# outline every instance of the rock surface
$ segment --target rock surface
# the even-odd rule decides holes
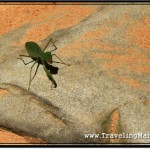
[[[34,144],[41,144],[39,145],[44,144],[46,145],[45,142],[44,142],[40,139],[35,138],[27,136],[18,135],[13,133],[13,132],[8,131],[4,129],[0,129],[0,141],[1,145],[4,144],[4,145],[8,143],[10,144],[14,144],[14,145],[19,143],[20,144],[29,144],[27,145]]]
[[[85,138],[85,134],[99,134],[104,133],[115,134],[124,133],[139,134],[137,133],[149,134],[150,110],[150,48],[150,9],[149,5],[56,5],[0,5],[0,13],[2,17],[1,22],[0,35],[0,126],[10,130],[17,134],[24,136],[29,136],[48,143],[146,143],[150,143],[150,138],[140,138],[136,139],[132,138],[121,139],[117,138],[113,139],[91,138]],[[59,67],[58,74],[53,76],[59,86],[55,89],[51,89],[51,81],[48,80],[42,66],[40,66],[36,76],[31,85],[30,91],[27,90],[29,79],[29,75],[31,64],[25,66],[21,60],[17,59],[20,55],[28,55],[23,44],[28,41],[36,41],[43,48],[52,36],[58,49],[55,52],[62,60],[72,65],[68,66],[60,64],[54,64],[54,66]],[[52,43],[47,49],[48,52],[53,49]],[[24,58],[26,62],[31,60],[28,58]],[[4,143],[9,143],[9,139]]]

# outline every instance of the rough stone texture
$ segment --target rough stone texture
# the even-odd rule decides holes
[[[113,139],[85,138],[83,134],[100,134],[104,132],[111,134],[128,133],[138,134],[136,133],[150,134],[149,130],[150,114],[150,80],[149,76],[150,72],[150,55],[149,51],[150,47],[150,9],[149,5],[0,5],[1,23],[0,34],[0,97],[0,126],[12,131],[23,136],[31,136],[39,140],[39,138],[47,143],[149,143],[150,139]],[[59,86],[55,89],[51,90],[51,83],[46,76],[41,65],[36,76],[31,85],[30,91],[27,90],[29,79],[29,75],[31,64],[25,66],[21,61],[17,59],[20,54],[28,55],[23,44],[28,41],[36,41],[43,48],[52,36],[58,49],[55,52],[60,58],[72,66],[67,66],[60,64],[53,64],[59,68],[58,74],[53,76]],[[47,49],[47,51],[54,49],[52,44]],[[25,58],[27,62],[31,59]]]

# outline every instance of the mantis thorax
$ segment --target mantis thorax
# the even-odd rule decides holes
[[[52,59],[52,55],[51,52],[46,52],[42,54],[41,59],[44,61],[50,61],[51,63]]]

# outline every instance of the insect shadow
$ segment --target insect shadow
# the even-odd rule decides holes
[[[48,64],[49,63],[45,63],[46,69],[49,70],[50,73],[53,74],[58,74],[58,72],[59,68]],[[55,84],[56,88],[57,86],[57,84],[54,80],[54,79],[48,76],[49,80],[51,80],[51,82]]]
[[[47,70],[49,70],[51,74],[58,74],[58,72],[59,68],[48,64],[47,62],[46,65]]]
[[[42,65],[45,72],[47,76],[52,83],[52,86],[53,84],[55,89],[57,86],[57,84],[52,75],[53,74],[57,74],[59,69],[58,67],[55,67],[50,64],[55,63],[59,63],[64,64],[69,66],[71,65],[67,64],[60,59],[57,55],[52,53],[54,51],[57,49],[56,45],[54,43],[56,42],[52,42],[52,37],[44,48],[43,51],[37,43],[30,41],[32,42],[26,42],[25,47],[29,56],[25,55],[20,55],[19,54],[20,58],[16,58],[22,60],[25,66],[26,65],[27,65],[33,62],[34,62],[32,66],[31,67],[30,72],[30,76],[28,91],[30,88],[30,86],[32,81],[36,75],[37,71],[38,71],[39,65]],[[44,52],[49,44],[50,44],[51,41],[52,43],[55,48],[52,50],[48,52]],[[29,57],[33,60],[27,63],[25,63],[23,59],[21,58],[24,57]],[[32,75],[32,70],[34,66],[36,63],[38,64],[36,68],[36,70],[33,76],[34,77],[31,77]],[[58,60],[59,58],[59,61],[53,61],[53,57],[55,56]]]

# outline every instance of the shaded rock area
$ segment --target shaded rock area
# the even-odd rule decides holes
[[[150,9],[149,5],[34,5],[0,5],[0,13],[4,14],[3,23],[6,27],[5,30],[1,30],[0,43],[1,48],[0,51],[0,127],[8,130],[21,137],[31,137],[35,140],[24,140],[24,143],[44,143],[48,144],[63,143],[73,144],[80,143],[98,144],[105,143],[150,143],[150,138],[136,138],[136,134],[150,134],[149,130],[150,114],[150,55],[149,51],[150,47],[150,17],[149,15]],[[59,56],[63,61],[71,65],[71,66],[56,63],[52,65],[59,68],[58,73],[53,76],[57,84],[57,88],[51,89],[51,82],[47,77],[41,65],[34,79],[31,84],[31,88],[28,92],[29,76],[31,64],[25,66],[21,60],[17,59],[20,55],[27,55],[24,45],[26,41],[36,41],[43,49],[51,37],[58,49],[53,52]],[[133,134],[135,138],[114,138],[86,137],[87,134],[97,134],[101,135],[101,133],[106,133],[110,135],[117,134]],[[9,21],[13,17],[15,12],[19,13],[16,20],[12,21],[9,26]],[[51,42],[46,51],[54,50],[54,47]],[[31,58],[24,58],[25,62],[29,62]],[[10,143],[9,136],[7,140],[3,143]],[[53,60],[58,61],[55,55]],[[19,139],[17,143],[23,143]],[[32,73],[35,72],[35,66]],[[10,12],[12,13],[9,17]]]

